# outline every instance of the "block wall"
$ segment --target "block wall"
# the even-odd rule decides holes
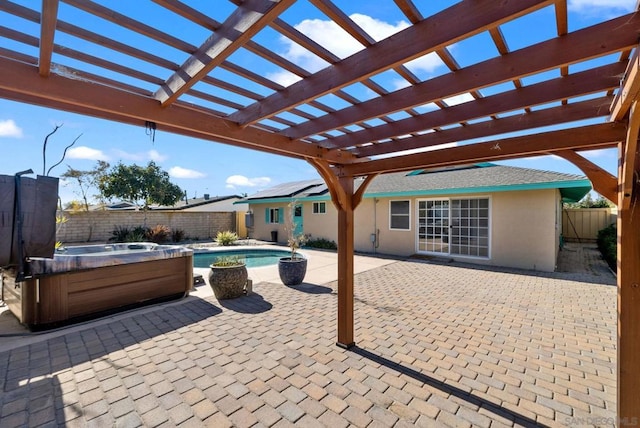
[[[118,226],[134,227],[143,225],[153,227],[159,224],[168,226],[172,230],[180,229],[185,232],[185,236],[191,239],[209,239],[216,236],[217,232],[229,230],[235,232],[237,227],[237,216],[245,214],[234,212],[193,212],[171,211],[152,211],[148,212],[136,211],[94,211],[90,212],[65,212],[66,222],[60,225],[55,239],[63,243],[98,242],[107,242],[112,236],[112,231]]]

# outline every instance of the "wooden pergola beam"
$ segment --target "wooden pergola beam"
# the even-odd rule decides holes
[[[169,105],[196,83],[243,45],[293,3],[296,0],[246,0],[239,6],[235,10],[229,17],[198,49],[158,90],[154,96],[164,106]]]
[[[638,355],[640,355],[640,270],[640,204],[640,182],[637,178],[640,174],[640,162],[637,152],[629,152],[628,147],[630,140],[619,144],[619,185],[621,189],[619,193],[617,225],[617,277],[618,293],[617,308],[618,312],[617,327],[617,419],[622,426],[636,422],[640,414],[640,370],[638,364]],[[630,170],[631,183],[625,183],[624,169]],[[629,191],[629,196],[623,192],[623,187]]]
[[[572,128],[479,143],[445,149],[375,160],[342,166],[343,175],[359,176],[380,173],[404,171],[422,168],[449,166],[479,162],[510,159],[535,155],[554,153],[563,150],[583,150],[615,147],[617,143],[624,140],[626,135],[626,125],[618,123],[607,123],[601,124]]]
[[[618,181],[616,177],[592,162],[582,156],[578,153],[572,150],[564,150],[553,153],[572,163],[576,166],[588,177],[592,184],[594,189],[600,194],[616,205],[618,202]]]
[[[50,76],[51,62],[53,50],[58,10],[59,0],[42,0],[41,26],[40,30],[39,49],[39,74],[44,77]]]
[[[607,115],[607,109],[612,97],[603,97],[590,100],[583,101],[506,117],[443,130],[409,138],[359,147],[350,152],[362,157],[375,156],[408,150],[412,150],[444,144],[481,138],[524,130],[595,118]]]
[[[636,172],[636,159],[638,155],[638,139],[640,136],[640,106],[636,100],[630,105],[626,141],[622,155],[622,167],[620,173],[620,188],[619,188],[622,206],[618,206],[625,209],[629,207],[633,196],[633,193],[637,179],[634,175]]]
[[[640,29],[640,14],[630,14],[525,48],[458,70],[394,92],[382,97],[378,97],[341,110],[337,114],[325,115],[292,128],[283,130],[281,134],[297,139],[404,109],[410,106],[414,107],[504,82],[509,81],[569,64],[630,48],[637,44],[637,34]],[[602,34],[607,34],[606,40],[602,40]],[[629,27],[637,29],[631,32]]]
[[[392,123],[371,128],[336,137],[326,142],[327,146],[341,148],[385,139],[418,131],[422,131],[511,111],[564,99],[608,90],[617,87],[619,80],[616,75],[624,70],[625,63],[615,63],[539,83],[486,97],[479,100],[429,112],[421,115],[400,120]],[[604,114],[608,113],[608,104],[602,110]]]
[[[244,125],[251,124],[290,108],[367,78],[387,69],[392,68],[483,31],[491,27],[553,3],[549,0],[523,0],[516,2],[497,3],[493,0],[479,0],[471,2],[461,2],[406,29],[382,41],[314,74],[308,78],[270,96],[265,99],[231,115],[230,119]],[[448,25],[455,21],[456,25]]]
[[[143,124],[147,121],[155,122],[159,126],[169,127],[175,132],[185,135],[196,133],[208,140],[238,145],[299,158],[314,157],[340,163],[349,161],[351,155],[344,153],[337,156],[315,145],[301,142],[292,141],[282,136],[253,127],[242,128],[232,122],[181,104],[172,105],[171,108],[162,108],[154,98],[120,90],[87,81],[79,80],[74,76],[67,77],[53,73],[48,79],[41,79],[33,66],[0,57],[0,67],[3,71],[3,79],[0,79],[0,89],[12,94],[11,98],[18,101],[35,102],[42,106],[65,106],[67,111],[78,111],[97,117],[119,118],[122,122]]]
[[[640,75],[638,59],[638,48],[636,48],[628,64],[627,70],[625,71],[623,80],[620,86],[621,86],[611,106],[611,112],[610,121],[619,121],[626,117],[632,105],[640,94]]]

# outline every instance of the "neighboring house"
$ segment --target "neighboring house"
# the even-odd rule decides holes
[[[239,211],[238,207],[233,204],[243,198],[238,195],[233,195],[210,197],[210,194],[204,194],[202,198],[182,199],[172,206],[149,205],[149,210],[174,210],[194,212],[228,212]],[[91,206],[90,210],[137,210],[141,209],[134,204],[129,202],[118,202],[101,205]]]
[[[172,206],[152,206],[151,209],[156,210],[177,210],[186,211],[209,212],[240,211],[234,203],[242,199],[242,197],[238,195],[233,195],[210,197],[210,194],[204,194],[202,198],[182,199]]]
[[[356,251],[404,256],[417,254],[446,257],[473,263],[548,271],[554,271],[560,244],[562,201],[578,201],[591,190],[591,182],[583,176],[485,163],[453,168],[444,168],[380,175],[370,183],[355,213],[355,232],[354,243]],[[337,213],[330,199],[327,187],[321,179],[282,184],[250,196],[239,203],[249,203],[249,211],[253,213],[253,226],[250,230],[250,236],[257,239],[270,240],[273,232],[278,233],[278,242],[286,242],[285,218],[288,204],[295,200],[295,221],[298,231],[311,234],[313,238],[324,238],[337,241]],[[356,189],[363,181],[358,178],[355,184]]]

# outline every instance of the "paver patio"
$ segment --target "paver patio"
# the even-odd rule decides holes
[[[355,331],[357,347],[347,351],[336,347],[336,283],[289,287],[274,283],[253,284],[256,294],[228,301],[191,297],[180,302],[130,312],[0,353],[0,375],[3,380],[0,408],[0,426],[236,426],[399,426],[561,426],[612,425],[615,416],[616,382],[616,290],[613,275],[547,274],[510,270],[472,268],[468,265],[410,261],[397,261],[356,275]]]

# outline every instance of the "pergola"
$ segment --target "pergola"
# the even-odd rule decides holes
[[[425,17],[413,0],[358,2],[322,0],[240,0],[201,2],[200,9],[178,0],[153,0],[144,19],[111,9],[121,2],[95,2],[87,0],[44,0],[40,3],[0,1],[0,24],[0,97],[286,156],[305,160],[315,167],[326,182],[339,215],[337,344],[348,348],[354,344],[354,213],[369,182],[378,174],[555,153],[579,167],[591,180],[595,190],[618,205],[618,418],[640,416],[640,230],[640,209],[635,209],[640,190],[637,141],[640,127],[638,36],[640,31],[640,14],[633,13],[569,32],[566,0],[466,0]],[[343,59],[304,34],[286,19],[288,10],[302,5],[326,16],[362,45],[362,49]],[[378,42],[346,12],[363,4],[399,8],[411,25]],[[553,16],[551,36],[542,33],[535,44],[512,50],[502,28],[543,10]],[[320,71],[306,69],[264,46],[265,37],[286,37],[327,64]],[[492,42],[484,60],[461,67],[450,47],[481,35]],[[264,76],[259,69],[235,61],[234,52],[250,52],[262,64],[289,72],[298,80],[286,87]],[[579,151],[616,147],[620,156],[617,178],[585,158]],[[409,62],[429,54],[437,56],[448,69],[442,74],[423,79],[412,71]],[[400,89],[383,86],[376,77],[390,72],[403,82]],[[176,28],[162,30],[153,20],[156,13],[170,14]],[[91,19],[102,19],[115,29],[112,33],[92,32]],[[215,76],[218,69],[248,83],[243,86]],[[179,33],[206,34],[197,42],[169,34]],[[88,45],[97,46],[106,54],[94,57],[82,48]],[[367,99],[356,98],[354,88],[364,88],[370,93]],[[465,95],[469,101],[454,105],[445,99]],[[153,52],[141,45],[142,39],[154,42]],[[520,31],[533,32],[540,30],[521,24]],[[355,192],[354,178],[364,178]],[[535,76],[533,84],[522,80]]]

